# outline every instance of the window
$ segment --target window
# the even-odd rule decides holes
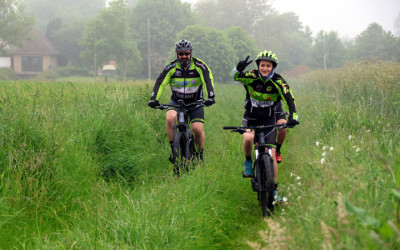
[[[43,58],[41,57],[29,57],[25,56],[21,58],[22,62],[22,71],[25,72],[42,72],[43,70]]]

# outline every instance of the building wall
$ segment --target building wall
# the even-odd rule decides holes
[[[22,71],[22,56],[20,55],[15,55],[13,59],[13,68],[16,73],[22,75],[26,74],[27,75],[36,75],[40,73],[42,73],[40,72],[34,72],[26,71]],[[57,57],[55,56],[42,56],[43,60],[43,67],[42,72],[44,71],[57,67]],[[41,57],[39,56],[34,56],[37,57]]]
[[[22,72],[22,67],[21,56],[19,55],[17,55],[13,57],[13,67],[14,71],[18,74],[21,74]]]
[[[11,58],[9,57],[0,57],[0,68],[11,68]]]

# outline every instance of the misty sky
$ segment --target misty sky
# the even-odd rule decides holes
[[[341,37],[347,37],[352,39],[366,29],[370,23],[375,22],[382,26],[384,30],[394,32],[394,22],[400,10],[400,0],[274,0],[273,7],[280,12],[295,12],[299,17],[304,26],[308,25],[312,29],[314,36],[319,30],[330,31],[337,31]],[[183,2],[194,3],[198,0],[181,0]]]

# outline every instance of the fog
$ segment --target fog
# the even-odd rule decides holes
[[[279,12],[295,12],[304,26],[308,25],[315,34],[321,30],[328,31],[337,31],[343,37],[353,38],[367,28],[369,24],[375,22],[379,24],[386,30],[394,33],[394,23],[397,16],[400,12],[400,0],[311,0],[275,0],[271,6]],[[200,0],[181,0],[184,2],[195,4]]]
[[[49,69],[62,68],[52,76],[77,74],[94,75],[111,65],[115,68],[113,73],[123,78],[155,78],[165,65],[176,58],[174,47],[176,41],[184,38],[194,42],[195,55],[206,62],[212,68],[215,79],[225,81],[229,72],[238,61],[248,55],[253,58],[263,49],[274,51],[279,57],[279,71],[286,72],[300,68],[304,70],[340,67],[351,61],[374,59],[400,61],[400,0],[367,1],[357,0],[327,0],[323,1],[311,0],[213,0],[164,0],[161,5],[159,0],[46,0],[43,6],[43,0],[10,0],[23,4],[26,8],[14,12],[15,8],[10,8],[0,16],[0,23],[12,25],[13,29],[7,29],[7,25],[0,26],[0,56],[4,62],[0,62],[0,66],[11,68],[18,74],[35,70],[33,73],[38,74]],[[28,45],[28,35],[32,25],[42,34],[35,37],[42,42]],[[41,54],[37,50],[46,45],[49,49]],[[21,57],[25,63],[15,64]],[[47,61],[55,62],[51,65],[44,65]],[[52,59],[44,58],[50,52]],[[22,47],[20,51],[16,51],[18,46]],[[40,55],[32,59],[33,54]],[[224,55],[223,61],[219,55]]]

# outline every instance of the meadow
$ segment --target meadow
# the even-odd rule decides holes
[[[295,249],[400,249],[400,96],[400,64],[376,61],[354,63],[338,69],[311,72],[299,79],[288,79],[296,99],[300,125],[291,130],[283,147],[283,161],[279,166],[279,190],[288,201],[277,207],[274,215],[264,219],[249,180],[241,177],[243,158],[241,135],[222,130],[223,126],[240,125],[245,94],[242,86],[232,83],[216,83],[216,105],[206,108],[205,132],[207,137],[204,162],[194,170],[178,178],[174,176],[168,158],[170,151],[165,132],[164,111],[150,109],[147,105],[154,82],[143,81],[121,82],[83,81],[36,82],[28,81],[0,82],[0,249],[133,249],[260,249],[264,248]],[[170,94],[165,92],[163,102],[167,101]]]

